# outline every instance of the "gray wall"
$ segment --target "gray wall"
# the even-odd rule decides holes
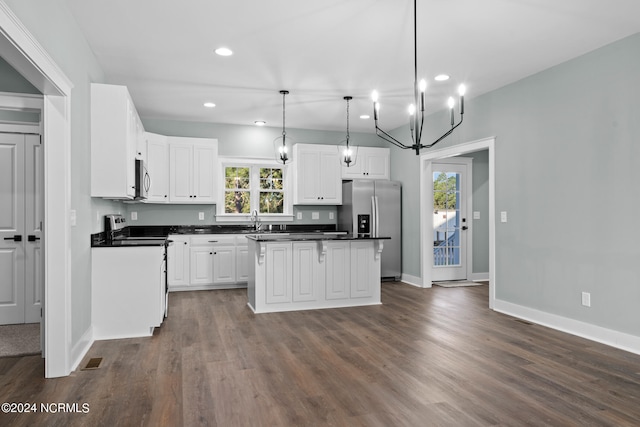
[[[492,92],[467,101],[465,125],[441,146],[448,146],[496,135],[496,212],[508,211],[509,223],[496,223],[496,298],[531,308],[639,336],[640,266],[637,261],[640,232],[633,224],[640,205],[634,185],[640,181],[640,33]],[[392,176],[404,182],[405,194],[415,194],[416,198],[404,197],[403,272],[419,275],[418,192],[419,165],[415,155],[395,150],[392,154]],[[589,309],[581,305],[581,291],[590,292],[592,305]],[[446,123],[446,112],[429,118],[428,123]],[[406,129],[398,129],[397,133],[406,133]]]
[[[41,94],[39,90],[36,88],[27,80],[23,76],[16,72],[16,70],[2,58],[0,56],[0,92],[22,93],[31,94]]]
[[[273,158],[274,150],[273,141],[282,134],[282,128],[177,121],[152,119],[142,117],[143,124],[146,131],[171,136],[204,137],[218,139],[219,155],[262,158]],[[130,218],[130,212],[137,212],[138,220],[134,222],[130,221],[130,225],[200,225],[215,224],[215,205],[160,205],[136,203],[127,205],[122,208]],[[336,206],[294,206],[294,220],[291,224],[337,224]],[[287,136],[295,143],[338,144],[345,136],[345,132],[304,130],[304,129],[287,128]],[[383,146],[383,142],[372,134],[351,133],[351,142],[356,145]],[[205,221],[198,220],[198,212],[205,212]],[[312,212],[319,212],[319,220],[312,220]],[[297,220],[297,213],[302,213],[302,220]],[[334,214],[333,219],[329,219],[330,213]]]
[[[90,91],[90,82],[102,82],[104,78],[103,72],[69,11],[64,0],[4,0],[7,4],[74,85],[71,98],[71,140],[70,144],[71,182],[71,209],[77,210],[77,226],[71,228],[70,244],[71,268],[71,310],[72,328],[71,333],[72,345],[76,343],[91,325],[91,264],[89,235],[101,229],[102,224],[99,219],[103,213],[107,213],[119,204],[90,198],[90,119],[89,97]]]

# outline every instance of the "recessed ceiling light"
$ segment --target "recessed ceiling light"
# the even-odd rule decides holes
[[[234,53],[229,48],[223,47],[221,47],[217,49],[216,48],[215,52],[217,55],[222,56],[230,56]]]
[[[368,119],[371,117],[368,115],[362,115],[361,114],[360,119]]]
[[[260,120],[256,120],[255,122],[254,120],[254,124],[258,126],[264,126],[266,125],[266,121]]]
[[[445,81],[449,79],[450,77],[449,75],[443,74],[439,74],[441,75],[437,75],[435,78],[436,81]]]
[[[217,105],[215,103],[211,102],[206,102],[202,105],[205,105],[203,106],[209,108],[213,108]]]

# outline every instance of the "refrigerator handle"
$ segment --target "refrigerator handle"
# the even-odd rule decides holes
[[[374,237],[376,231],[375,227],[377,215],[375,196],[371,196],[371,210],[372,214],[370,228],[370,237]]]
[[[374,195],[375,205],[374,228],[374,232],[373,237],[379,237],[379,214],[378,197]]]

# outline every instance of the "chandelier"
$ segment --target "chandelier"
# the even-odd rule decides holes
[[[458,124],[455,123],[454,111],[455,101],[451,96],[448,100],[448,106],[450,110],[451,122],[451,128],[433,142],[429,144],[422,144],[421,140],[424,122],[425,109],[424,104],[424,98],[427,85],[426,81],[423,79],[418,82],[417,71],[417,0],[414,0],[414,103],[409,106],[409,124],[411,135],[411,144],[407,145],[401,142],[388,133],[378,127],[378,123],[380,111],[379,97],[376,90],[372,94],[376,135],[380,138],[402,149],[413,149],[418,156],[421,149],[430,148],[451,134],[462,123],[464,114],[464,103],[465,85],[460,85],[458,90],[460,106],[459,109],[460,118]]]

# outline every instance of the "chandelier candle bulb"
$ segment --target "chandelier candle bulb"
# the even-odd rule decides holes
[[[419,88],[421,95],[421,110],[423,113],[425,109],[424,106],[425,102],[424,101],[426,88],[427,86],[426,80],[422,79],[419,84]]]
[[[455,122],[454,111],[455,100],[451,97],[449,97],[448,101],[448,105],[450,110],[451,126],[454,126]]]
[[[464,84],[461,84],[458,90],[460,98],[460,114],[463,115],[464,113],[464,97],[466,90],[466,88]]]

